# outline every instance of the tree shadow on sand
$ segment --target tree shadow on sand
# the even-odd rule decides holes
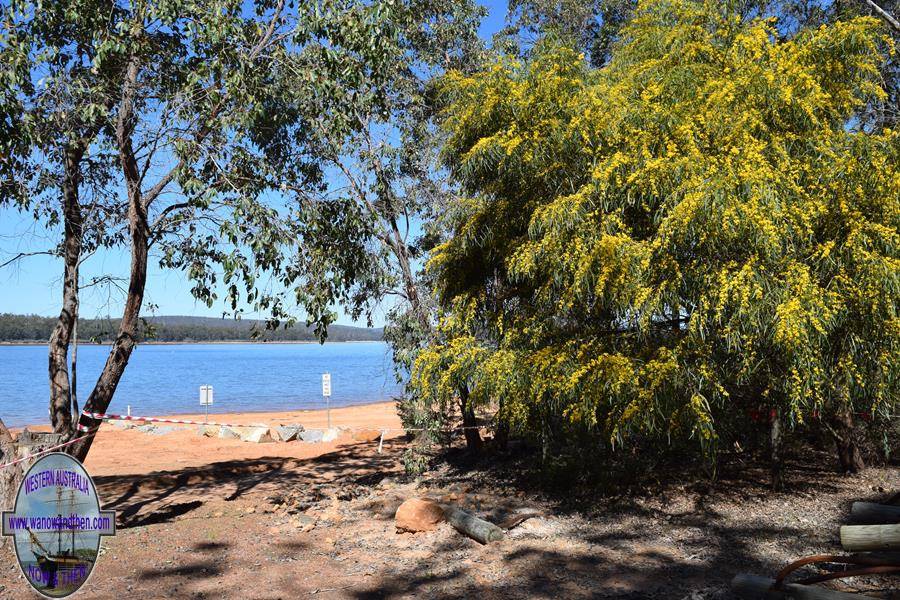
[[[808,555],[811,549],[833,550],[834,541],[821,541],[822,524],[846,521],[850,502],[830,502],[827,516],[796,523],[770,519],[772,513],[796,500],[846,493],[849,481],[834,470],[822,455],[791,461],[787,490],[775,494],[768,489],[766,462],[745,456],[724,456],[715,482],[687,463],[658,464],[650,476],[635,477],[616,490],[596,482],[577,480],[562,488],[555,479],[541,479],[535,468],[535,457],[527,452],[491,453],[478,459],[461,452],[449,452],[442,467],[418,480],[424,489],[445,490],[458,485],[490,492],[491,504],[468,509],[482,517],[497,519],[496,509],[537,502],[550,521],[571,527],[563,532],[524,528],[510,532],[506,541],[485,548],[451,530],[422,547],[428,555],[403,559],[392,532],[372,543],[371,576],[361,581],[344,574],[334,585],[341,597],[364,598],[424,597],[437,598],[665,597],[684,598],[728,598],[728,582],[738,572],[773,573],[784,564],[783,557]],[[371,493],[384,478],[401,475],[401,455],[407,444],[399,439],[385,441],[383,454],[376,454],[373,443],[350,443],[322,456],[305,459],[274,457],[220,462],[145,475],[99,477],[95,479],[101,497],[110,498],[104,508],[120,510],[124,528],[169,522],[193,512],[211,500],[228,501],[264,495],[307,497],[315,500],[347,494],[352,499],[354,487]],[[177,586],[193,577],[214,577],[239,567],[222,560],[212,572],[202,552],[219,553],[218,541],[208,548],[198,544],[194,561],[139,572],[139,581],[165,581]],[[274,554],[286,557],[312,551],[314,556],[327,556],[312,541],[273,539],[266,542]],[[877,495],[860,488],[858,499],[878,499]],[[749,514],[734,518],[744,503]],[[372,494],[373,507],[385,494]],[[328,550],[329,561],[341,552]],[[351,538],[345,550],[357,547]],[[765,551],[778,546],[780,554]]]
[[[118,510],[122,528],[169,522],[204,505],[198,498],[234,501],[252,492],[286,495],[293,493],[314,494],[318,488],[338,482],[342,485],[373,486],[384,477],[401,472],[399,457],[404,443],[399,440],[385,440],[382,454],[373,453],[373,443],[356,443],[343,445],[333,452],[307,459],[279,457],[223,461],[197,467],[135,475],[97,476],[94,480],[99,496],[106,499],[104,509]]]

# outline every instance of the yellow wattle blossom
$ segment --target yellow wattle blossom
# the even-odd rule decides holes
[[[877,68],[890,44],[874,19],[860,18],[804,32],[782,41],[772,21],[735,19],[710,0],[650,0],[642,2],[607,67],[590,70],[579,52],[543,43],[524,64],[503,58],[485,72],[445,77],[444,157],[450,171],[472,197],[460,203],[453,236],[433,251],[427,268],[436,281],[446,318],[436,341],[419,356],[413,372],[413,387],[428,401],[447,405],[464,385],[479,404],[499,409],[498,418],[527,434],[544,437],[549,426],[580,434],[587,432],[616,447],[635,439],[694,440],[710,455],[728,430],[752,426],[751,414],[774,409],[792,423],[808,422],[810,414],[854,407],[864,410],[896,411],[900,393],[900,134],[890,129],[862,132],[847,126],[861,107],[884,96]]]

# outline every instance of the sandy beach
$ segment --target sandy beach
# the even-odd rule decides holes
[[[265,457],[278,457],[300,459],[312,458],[332,451],[341,445],[353,440],[351,432],[345,432],[333,442],[307,443],[299,442],[258,444],[198,435],[198,425],[157,424],[164,433],[148,433],[132,429],[124,429],[106,422],[101,428],[84,466],[92,476],[144,474],[188,467],[196,467],[220,461],[250,460]],[[340,429],[393,429],[384,436],[388,439],[403,435],[394,401],[337,408],[331,410],[332,427]],[[301,424],[307,429],[322,429],[327,427],[327,412],[323,410],[299,410],[284,412],[254,412],[210,414],[207,421],[219,423],[280,425],[285,424]],[[151,416],[203,422],[206,416],[202,413],[197,414],[155,415]],[[27,427],[34,431],[50,431],[49,425]],[[23,428],[14,428],[10,430],[14,435]]]

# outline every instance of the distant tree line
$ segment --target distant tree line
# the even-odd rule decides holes
[[[264,321],[254,320],[240,320],[177,316],[162,316],[142,319],[138,331],[139,341],[177,342],[234,341],[314,341],[318,339],[312,327],[306,327],[302,325],[274,330],[266,330]],[[55,317],[44,317],[37,315],[0,314],[0,341],[48,341],[57,320]],[[79,341],[100,343],[113,341],[119,326],[118,319],[100,319],[79,319],[78,328]],[[328,330],[328,341],[373,341],[382,339],[382,329],[370,329],[346,326],[332,325]]]

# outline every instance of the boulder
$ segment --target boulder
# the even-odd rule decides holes
[[[220,431],[218,426],[206,425],[202,425],[198,427],[198,435],[205,437],[216,437],[220,435]]]
[[[149,433],[153,435],[163,435],[168,434],[176,430],[176,427],[172,426],[159,426],[147,431]]]
[[[304,429],[302,425],[280,425],[272,429],[273,437],[281,441],[286,442],[294,441]]]
[[[340,434],[340,430],[334,428],[324,430],[321,441],[324,442],[330,442],[336,440]]]
[[[241,439],[241,436],[238,432],[231,428],[226,426],[222,426],[219,430],[218,434],[218,438],[223,439]]]
[[[311,443],[323,441],[323,430],[304,430],[299,433],[299,437],[302,441]]]
[[[440,505],[431,500],[419,498],[405,500],[398,508],[395,515],[396,528],[400,531],[413,532],[428,531],[434,529],[437,525],[445,520],[444,512]]]
[[[241,441],[256,443],[267,443],[275,441],[271,435],[268,427],[260,427],[247,427],[241,432],[240,437]]]
[[[370,442],[378,440],[381,436],[382,432],[379,430],[358,430],[353,432],[352,436],[353,440],[363,442]]]

